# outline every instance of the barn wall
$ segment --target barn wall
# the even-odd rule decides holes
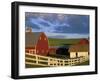
[[[83,56],[85,56],[87,59],[89,57],[88,52],[78,52],[78,57]]]
[[[39,38],[36,46],[36,54],[43,55],[48,55],[49,49],[48,43],[48,39],[44,33],[42,33]]]
[[[70,52],[70,58],[76,58],[76,52]]]
[[[49,48],[49,55],[55,55],[56,53],[56,48]]]

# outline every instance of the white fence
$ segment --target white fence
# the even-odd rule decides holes
[[[46,56],[43,56],[35,54],[26,53],[25,61],[26,59],[25,63],[30,65],[34,65],[47,66],[72,66],[83,62],[86,61],[85,57],[81,57],[70,59],[62,59],[54,58]]]

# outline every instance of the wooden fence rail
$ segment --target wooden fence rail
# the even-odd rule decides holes
[[[34,54],[26,53],[25,56],[26,54],[25,61],[26,59],[25,63],[27,64],[34,65],[49,66],[72,66],[83,62],[86,61],[85,57],[81,57],[70,59],[63,59],[53,58],[51,57],[38,55]]]

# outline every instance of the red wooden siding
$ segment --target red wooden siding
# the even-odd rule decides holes
[[[49,48],[49,54],[56,54],[56,48]]]
[[[48,39],[44,33],[41,33],[41,34],[37,42],[36,47],[36,54],[43,55],[48,55],[49,48],[48,43]]]
[[[89,44],[89,41],[86,39],[81,39],[79,42],[79,44]]]

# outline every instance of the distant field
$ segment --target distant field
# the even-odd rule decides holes
[[[60,39],[48,38],[49,42],[49,46],[64,46],[73,44],[77,44],[78,43],[80,39]]]

